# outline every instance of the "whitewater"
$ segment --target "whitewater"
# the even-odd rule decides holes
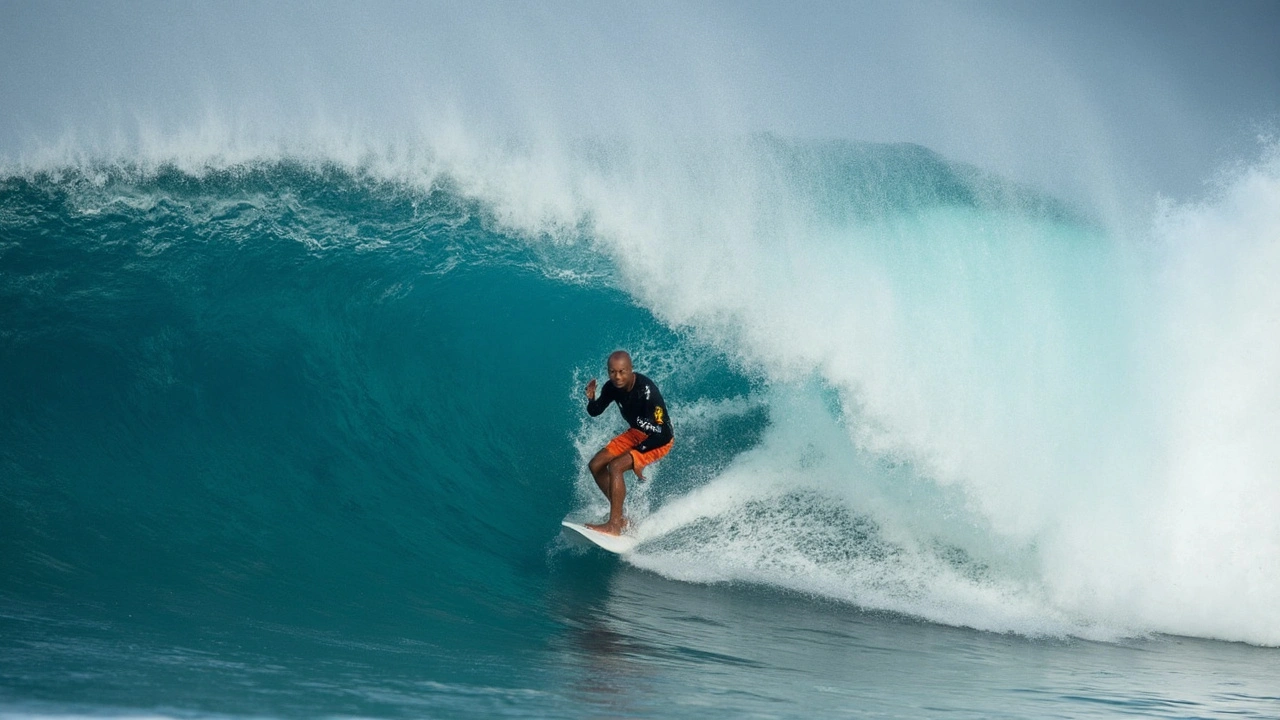
[[[1280,288],[1280,146],[1264,132],[1240,159],[1224,158],[1191,196],[1150,193],[1109,157],[1085,120],[1055,184],[993,154],[987,164],[947,143],[877,141],[738,128],[742,109],[710,62],[698,66],[716,124],[691,111],[664,126],[639,105],[576,125],[527,97],[564,87],[487,87],[534,108],[517,129],[480,121],[467,103],[390,108],[384,121],[338,107],[305,119],[255,106],[254,87],[213,88],[199,112],[176,118],[143,103],[14,139],[0,126],[0,717],[1113,717],[1280,717]],[[624,558],[582,548],[560,534],[560,519],[600,520],[608,511],[585,462],[623,426],[616,413],[587,417],[582,389],[619,347],[662,388],[676,422],[676,446],[627,496],[639,546]],[[752,55],[715,34],[702,51]]]

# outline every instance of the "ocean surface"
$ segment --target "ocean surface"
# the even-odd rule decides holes
[[[520,147],[339,156],[290,149],[228,156],[79,157],[6,167],[0,177],[0,718],[91,716],[204,718],[417,717],[893,718],[1280,717],[1280,207],[1280,157],[1274,151],[1223,179],[1202,203],[1165,203],[1134,234],[1082,209],[917,146],[791,140],[765,134],[651,155],[607,139],[576,144],[552,164]],[[627,497],[640,545],[626,558],[576,546],[560,535],[561,518],[601,519],[607,511],[584,462],[623,425],[615,413],[587,418],[582,388],[623,347],[668,398],[678,444]]]

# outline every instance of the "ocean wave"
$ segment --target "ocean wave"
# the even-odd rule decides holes
[[[413,597],[412,614],[467,618],[476,582],[515,603],[562,515],[601,507],[582,465],[613,429],[606,422],[585,422],[579,388],[615,346],[633,348],[638,368],[656,378],[672,404],[680,450],[662,463],[652,484],[632,496],[642,534],[636,565],[689,582],[757,582],[944,623],[1036,635],[1102,637],[1158,632],[1280,644],[1280,586],[1257,569],[1275,565],[1276,197],[1275,159],[1263,159],[1201,205],[1167,206],[1147,237],[1126,237],[1051,199],[947,161],[925,148],[792,142],[760,137],[659,153],[588,143],[555,156],[464,144],[378,157],[320,152],[102,159],[12,169],[0,183],[6,575],[21,594],[58,591],[177,594],[186,605],[208,592],[232,606],[290,599],[291,613],[329,614],[363,596]],[[388,599],[376,606],[398,618],[407,604]]]

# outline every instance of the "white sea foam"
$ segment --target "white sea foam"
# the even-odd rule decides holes
[[[648,544],[635,563],[685,580],[762,582],[985,629],[1106,636],[1156,631],[1280,645],[1280,584],[1270,571],[1280,564],[1280,291],[1280,165],[1273,154],[1224,180],[1215,196],[1199,204],[1165,205],[1146,238],[1122,238],[1077,224],[996,209],[931,208],[835,226],[825,221],[765,165],[738,158],[716,177],[734,178],[722,187],[699,174],[712,158],[663,182],[637,173],[575,183],[551,214],[578,203],[632,294],[670,323],[689,327],[771,378],[771,428],[760,447],[690,495],[653,511],[644,528]],[[826,529],[834,518],[865,518],[874,540],[893,550],[878,557],[860,540],[834,538]],[[542,232],[554,228],[522,201],[506,203],[506,223]]]

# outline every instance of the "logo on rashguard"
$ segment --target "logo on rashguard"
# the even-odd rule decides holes
[[[664,412],[662,406],[657,406],[654,411],[654,419],[658,425],[662,425]]]

